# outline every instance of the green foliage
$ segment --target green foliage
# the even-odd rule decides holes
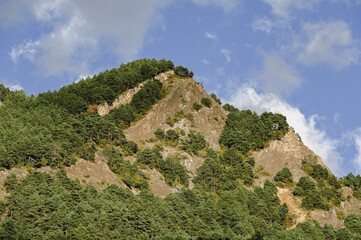
[[[361,199],[361,176],[359,175],[355,176],[351,173],[349,173],[349,174],[341,179],[342,183],[346,186],[351,188],[353,190],[353,194],[357,199]]]
[[[2,84],[0,84],[0,101],[1,101],[3,102],[7,95],[11,92],[9,88],[6,87]]]
[[[151,107],[154,103],[166,95],[162,87],[162,83],[158,80],[151,80],[146,83],[133,97],[130,104],[134,108],[136,113],[139,113],[144,115]]]
[[[316,186],[315,184],[310,178],[306,177],[301,177],[293,193],[294,195],[299,196],[303,196],[307,194],[309,192],[315,191],[316,190]]]
[[[277,173],[274,178],[274,181],[277,182],[281,182],[287,184],[291,183],[293,182],[292,175],[292,174],[288,167],[287,169],[286,167],[284,168],[278,172]]]
[[[109,113],[110,114],[105,115],[104,118],[108,119],[113,122],[117,124],[123,129],[127,128],[130,126],[131,122],[135,121],[135,112],[136,112],[133,106],[129,104],[125,104],[127,105],[121,105],[120,107],[111,109]]]
[[[360,219],[357,215],[353,214],[350,214],[345,220],[345,225],[348,230],[352,233],[354,233],[361,234],[361,223]]]
[[[193,105],[193,109],[197,111],[198,112],[202,107],[202,105],[199,105],[201,104],[195,102]]]
[[[225,110],[230,113],[231,112],[237,112],[238,111],[239,113],[239,109],[238,109],[232,105],[231,105],[227,103],[228,104],[226,104],[222,106],[224,110]]]
[[[173,186],[177,184],[180,184],[184,186],[188,186],[189,182],[189,177],[188,172],[185,167],[181,162],[182,158],[177,155],[167,157],[164,161],[161,154],[157,148],[149,149],[151,148],[147,148],[137,153],[137,163],[141,164],[146,165],[151,169],[155,168],[164,176],[165,180],[168,185]]]
[[[174,146],[178,145],[179,137],[179,133],[175,130],[171,129],[167,131],[165,135],[165,139],[167,143],[173,146]]]
[[[191,131],[185,139],[182,139],[181,144],[181,149],[191,154],[193,154],[197,155],[199,151],[205,148],[207,144],[205,139],[203,135],[201,133],[197,133],[193,131]]]
[[[181,162],[182,158],[180,156],[176,155],[174,156],[170,156],[165,159],[160,161],[159,168],[160,171],[163,175],[167,184],[171,186],[173,186],[177,184],[180,184],[186,187],[188,187],[189,183],[189,178],[188,172],[185,167]]]
[[[194,73],[191,71],[190,71],[186,68],[180,65],[180,66],[175,67],[174,70],[175,74],[180,76],[183,77],[193,77]]]
[[[210,96],[218,103],[221,105],[221,100],[215,95],[217,94],[212,93]]]
[[[337,206],[341,203],[342,197],[341,190],[341,186],[337,179],[334,175],[330,174],[327,169],[319,164],[313,164],[306,160],[302,160],[302,169],[307,173],[314,179],[317,181],[317,191],[315,190],[323,199],[323,201],[332,206]],[[328,208],[323,206],[322,209]]]
[[[128,187],[141,189],[148,189],[148,185],[147,180],[143,173],[139,170],[136,164],[131,164],[128,160],[126,161],[124,160],[120,151],[113,146],[109,146],[102,151],[102,155],[108,160],[107,163],[110,169],[114,172],[119,175],[121,179]]]
[[[75,162],[75,157],[80,157],[89,160],[93,160],[97,145],[113,144],[118,146],[122,145],[123,152],[127,155],[135,154],[137,147],[134,143],[126,142],[122,130],[136,120],[136,114],[145,114],[157,100],[163,97],[165,93],[160,82],[156,80],[150,80],[134,96],[131,103],[112,109],[107,116],[101,117],[91,109],[86,113],[88,106],[101,104],[105,101],[111,103],[121,93],[133,87],[147,79],[151,79],[157,74],[174,68],[173,62],[163,59],[159,61],[152,59],[141,59],[123,65],[118,68],[107,71],[64,87],[58,91],[42,93],[37,96],[27,97],[23,91],[12,92],[0,84],[0,100],[5,102],[0,111],[0,157],[0,168],[10,168],[16,166],[24,166],[39,167],[47,165],[54,166],[65,166]]]
[[[72,114],[79,113],[86,110],[87,107],[94,104],[100,104],[105,101],[110,104],[117,98],[119,94],[129,89],[133,88],[140,83],[147,79],[151,79],[157,74],[175,68],[172,62],[163,59],[159,61],[152,59],[140,59],[135,61],[123,64],[119,67],[93,76],[92,78],[88,78],[61,88],[59,91],[43,93],[39,94],[37,99],[39,105],[46,105],[55,104],[65,109]],[[142,106],[142,112],[144,109],[142,104]]]
[[[24,102],[10,107],[6,105],[1,108],[0,115],[0,154],[0,167],[5,168],[11,168],[15,166],[25,166],[40,167],[46,165],[55,166],[70,165],[73,161],[74,155],[90,160],[94,159],[94,144],[98,144],[102,142],[111,143],[118,145],[124,140],[124,135],[121,128],[107,119],[93,113],[83,113],[75,116],[56,106],[30,107],[27,106],[33,104],[34,98],[27,98]]]
[[[356,239],[359,232],[360,219],[354,215],[349,216],[345,221],[346,229],[335,230],[326,224],[323,228],[316,222],[306,222],[298,224],[296,228],[287,230],[285,224],[289,217],[287,205],[279,203],[276,186],[267,180],[262,188],[256,187],[254,192],[241,188],[223,191],[216,195],[196,190],[184,189],[169,195],[164,199],[157,197],[146,191],[141,191],[138,195],[134,195],[129,189],[122,189],[112,184],[101,192],[97,192],[94,187],[83,187],[78,183],[67,178],[66,173],[62,171],[52,176],[46,173],[34,171],[21,181],[13,179],[17,187],[9,189],[10,195],[0,205],[5,215],[0,227],[0,239],[148,239],[152,238],[157,239],[268,239],[273,240],[280,239]],[[119,153],[111,147],[105,151],[110,155],[119,157]]]
[[[201,99],[201,103],[205,106],[209,108],[212,106],[212,102],[211,99],[207,98],[202,97],[204,98]]]
[[[329,210],[330,208],[328,202],[323,199],[321,194],[319,190],[318,191],[315,184],[310,178],[306,177],[301,177],[293,193],[295,195],[299,196],[303,196],[302,203],[302,207],[312,210],[313,209],[318,209]]]
[[[226,150],[222,156],[218,156],[212,149],[208,149],[207,152],[206,159],[202,166],[197,169],[197,175],[193,181],[196,185],[197,188],[202,189],[213,192],[218,192],[226,190],[232,190],[238,188],[242,182],[246,185],[252,185],[254,176],[253,167],[248,162],[244,161],[242,155],[239,154],[235,148],[231,148]]]
[[[161,140],[165,138],[165,133],[163,129],[159,128],[154,132],[154,133],[157,138]]]
[[[137,153],[138,149],[138,145],[134,142],[132,141],[128,141],[126,140],[121,143],[122,151],[125,155],[126,156],[130,156],[136,153]]]
[[[156,148],[153,149],[147,148],[137,153],[137,162],[148,166],[152,169],[153,168],[158,168],[160,165],[160,160],[162,160],[162,156],[158,149]]]
[[[233,108],[228,117],[225,128],[224,128],[220,138],[220,143],[228,147],[234,146],[244,154],[251,150],[256,150],[264,148],[269,140],[278,139],[288,132],[288,125],[285,117],[279,114],[263,113],[260,118],[256,113],[249,110],[244,110],[240,111]]]

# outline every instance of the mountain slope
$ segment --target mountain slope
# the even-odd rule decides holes
[[[0,166],[7,169],[0,172],[0,211],[3,215],[0,227],[0,239],[16,238],[35,239],[73,238],[84,239],[147,239],[151,238],[164,239],[280,239],[356,239],[361,236],[361,220],[355,214],[360,214],[361,201],[357,199],[358,176],[347,180],[337,179],[317,155],[308,148],[289,127],[284,116],[267,112],[260,116],[249,110],[239,110],[227,104],[222,107],[216,95],[208,95],[203,86],[192,79],[193,73],[181,66],[176,67],[169,61],[145,60],[130,63],[71,85],[57,91],[41,94],[37,97],[28,97],[22,92],[8,92],[0,111]],[[11,139],[13,144],[9,144],[4,138]]]

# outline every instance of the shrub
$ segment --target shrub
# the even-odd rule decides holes
[[[155,149],[146,148],[138,153],[137,156],[137,162],[148,166],[152,169],[153,168],[158,168],[160,164],[160,160],[162,160],[162,156],[158,149],[154,148]]]
[[[207,98],[202,98],[201,101],[201,103],[205,106],[209,108],[212,106],[212,102],[211,99]]]
[[[124,141],[122,144],[122,150],[125,156],[129,156],[134,154],[137,153],[138,149],[138,145],[134,142],[132,141]]]
[[[179,137],[179,133],[176,131],[171,129],[166,132],[165,137],[166,142],[172,146],[176,146],[178,145]]]
[[[202,107],[203,106],[197,103],[194,103],[193,105],[193,109],[197,111],[198,112]]]
[[[290,172],[289,168],[284,167],[286,168],[284,168],[278,172],[277,173],[274,178],[274,181],[278,182],[287,183],[291,183],[293,182],[291,170]]]
[[[210,96],[218,103],[221,105],[221,102],[219,98],[217,98],[216,94],[212,93]]]
[[[196,133],[192,131],[188,134],[187,138],[182,140],[181,147],[184,150],[189,153],[196,154],[199,152],[197,151],[204,149],[206,146],[206,141],[204,137],[201,133]]]
[[[164,130],[160,128],[158,128],[154,133],[157,138],[160,139],[164,139],[165,135]]]

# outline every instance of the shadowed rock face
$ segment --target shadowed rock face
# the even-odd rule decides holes
[[[270,142],[269,146],[262,150],[257,152],[252,153],[255,160],[255,169],[263,169],[260,173],[260,178],[256,182],[256,184],[261,185],[263,184],[265,180],[272,180],[278,171],[285,167],[289,168],[293,175],[294,181],[298,181],[302,176],[308,176],[302,169],[302,159],[312,162],[314,164],[319,164],[327,168],[331,172],[328,168],[323,162],[321,158],[301,142],[294,132],[291,129],[281,140],[277,140]]]

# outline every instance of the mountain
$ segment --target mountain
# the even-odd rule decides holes
[[[42,93],[37,96],[26,96],[23,91],[12,91],[0,85],[0,184],[1,239],[63,239],[67,238],[82,239],[260,239],[357,239],[361,238],[360,201],[361,177],[350,174],[338,180],[318,156],[302,143],[301,139],[288,125],[285,117],[276,113],[265,113],[258,115],[250,110],[240,110],[228,104],[222,105],[216,95],[207,93],[201,84],[193,80],[193,72],[182,66],[175,66],[168,60],[140,59],[64,87],[58,91]]]

